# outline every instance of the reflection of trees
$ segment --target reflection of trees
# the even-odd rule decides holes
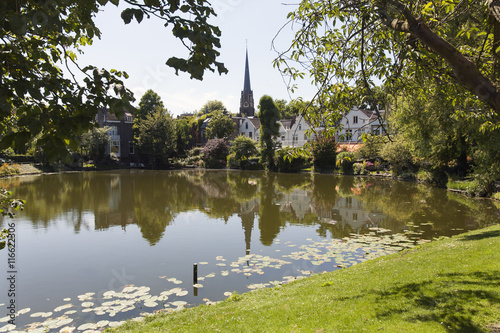
[[[271,245],[278,234],[279,234],[281,226],[280,207],[275,201],[277,196],[275,192],[275,182],[276,174],[270,173],[261,180],[260,199],[259,221],[260,239],[262,244],[267,246]]]

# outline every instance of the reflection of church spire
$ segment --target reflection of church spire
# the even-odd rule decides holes
[[[254,221],[254,215],[253,211],[248,213],[242,213],[241,216],[242,226],[244,230],[245,241],[246,249],[246,255],[250,254],[251,240],[251,235],[253,227]]]

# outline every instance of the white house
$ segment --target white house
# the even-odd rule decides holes
[[[238,131],[238,135],[243,135],[252,139],[258,142],[259,140],[259,136],[260,120],[256,117],[243,117],[242,119],[241,117],[241,122]]]
[[[342,142],[361,142],[363,134],[371,134],[378,135],[382,134],[382,126],[376,112],[371,110],[360,109],[357,107],[353,107],[347,114],[343,116],[340,123],[342,128],[337,134],[337,141]],[[378,111],[383,118],[385,111],[383,110]],[[386,125],[385,119],[382,119],[382,125]]]
[[[309,133],[313,136],[309,137],[308,131],[310,132],[312,126],[310,122],[306,120],[301,116],[295,118],[280,121],[280,134],[278,139],[281,143],[282,147],[302,147],[306,143],[314,139],[315,135],[314,133]],[[321,132],[323,128],[316,128],[317,133]]]

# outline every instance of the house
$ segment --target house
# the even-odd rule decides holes
[[[238,132],[239,135],[243,135],[248,137],[258,142],[259,140],[259,131],[261,124],[260,125],[260,120],[256,117],[242,117],[241,120]]]
[[[96,121],[99,127],[109,127],[109,131],[107,133],[110,138],[110,144],[106,151],[107,154],[115,154],[122,162],[133,160],[135,156],[135,151],[133,143],[133,125],[134,115],[126,111],[120,119],[118,119],[115,114],[111,114],[108,109],[99,109],[98,113],[96,116]]]
[[[387,125],[386,121],[384,118],[385,110],[380,110],[379,112],[382,118],[381,122],[376,112],[372,110],[361,109],[357,107],[353,107],[347,114],[343,116],[340,122],[341,130],[337,133],[336,140],[339,142],[361,142],[363,134],[381,135],[383,131],[382,127]]]
[[[318,133],[314,134],[311,130],[313,128],[311,123],[303,117],[299,116],[291,119],[280,120],[280,133],[278,139],[282,146],[283,147],[302,147],[306,143],[314,139]],[[321,132],[323,128],[316,128],[315,131],[317,132]]]

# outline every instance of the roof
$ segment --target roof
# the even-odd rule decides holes
[[[248,118],[247,118],[253,125],[256,128],[254,129],[259,129],[261,125],[259,118],[255,117],[250,117]]]

